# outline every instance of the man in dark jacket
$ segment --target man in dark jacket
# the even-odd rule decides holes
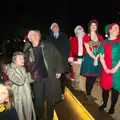
[[[68,58],[70,50],[70,43],[68,38],[64,33],[60,32],[59,25],[57,23],[53,23],[51,26],[51,28],[50,28],[52,32],[52,34],[47,37],[47,41],[49,41],[56,47],[60,54],[62,58],[62,62],[64,67],[64,72],[62,74],[60,78],[61,82],[62,97],[64,100],[64,95],[66,80],[67,80],[66,73],[70,72],[69,71]]]
[[[39,120],[43,117],[44,113],[44,103],[46,99],[47,109],[47,120],[53,120],[54,103],[60,100],[61,91],[60,88],[60,81],[58,80],[63,72],[62,62],[61,61],[61,57],[59,53],[55,47],[50,43],[41,41],[41,36],[40,32],[33,31],[29,31],[27,37],[29,40],[28,42],[27,40],[24,50],[26,58],[27,67],[29,72],[31,72],[33,79],[35,80],[33,84],[33,90],[35,97],[35,108],[36,112],[37,120]]]

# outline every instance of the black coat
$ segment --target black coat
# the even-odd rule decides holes
[[[18,115],[15,109],[16,108],[12,108],[11,110],[3,112],[0,112],[0,120],[19,120]]]
[[[58,79],[56,79],[56,73],[63,73],[63,66],[62,62],[61,57],[57,49],[49,42],[42,42],[43,48],[42,47],[43,51],[43,55],[46,65],[46,67],[48,74],[50,82],[51,80],[52,86],[50,86],[50,89],[52,89],[55,101],[59,101],[61,99],[61,95],[60,80]],[[28,47],[25,47],[24,51],[28,61],[32,50],[32,45],[27,43],[25,44],[28,44]],[[35,59],[33,58],[32,57],[33,61],[33,63]],[[28,48],[30,49],[27,49]],[[29,62],[30,64],[30,61]]]
[[[51,42],[57,49],[61,55],[62,59],[62,61],[64,68],[64,73],[65,73],[70,71],[68,63],[68,58],[70,50],[70,43],[68,37],[67,38],[66,34],[62,33],[59,33],[59,37],[57,38],[58,39],[54,38],[53,34],[49,35],[46,40]]]

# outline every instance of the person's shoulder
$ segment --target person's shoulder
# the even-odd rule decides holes
[[[77,36],[75,36],[70,40],[77,40],[78,39]]]
[[[85,40],[89,41],[90,39],[90,35],[89,34],[85,34],[83,37],[83,40],[87,41]]]
[[[86,34],[82,37],[86,38],[90,38],[89,34]]]
[[[98,34],[99,37],[104,37],[100,34]]]
[[[42,44],[45,46],[51,46],[52,48],[53,44],[49,41],[42,41]]]
[[[102,44],[105,45],[107,43],[112,42],[106,38],[103,42]]]
[[[26,52],[32,47],[32,43],[31,45],[30,41],[26,41],[24,46],[24,50],[22,51]]]
[[[104,39],[102,35],[100,34],[98,34],[98,36],[101,42],[104,42]]]
[[[63,33],[65,32],[60,32],[60,35],[66,37],[67,37],[67,34]]]
[[[73,43],[78,40],[77,36],[74,36],[70,41],[70,43]]]

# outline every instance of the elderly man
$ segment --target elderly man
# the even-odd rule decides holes
[[[60,31],[59,25],[57,23],[53,23],[50,28],[52,32],[52,34],[47,37],[47,41],[49,41],[56,47],[60,54],[62,58],[62,62],[64,67],[64,71],[61,76],[60,78],[61,82],[62,96],[63,100],[64,98],[64,94],[66,82],[67,80],[66,73],[70,72],[69,71],[68,58],[70,49],[70,45],[68,37],[63,33],[61,32]]]
[[[60,81],[58,80],[63,72],[63,69],[60,55],[56,48],[51,44],[43,41],[41,41],[41,36],[40,32],[32,30],[33,31],[29,31],[27,37],[26,35],[26,40],[28,37],[29,41],[26,42],[26,44],[24,50],[26,57],[27,69],[30,73],[31,72],[33,79],[35,80],[33,84],[33,90],[35,98],[35,107],[37,119],[38,120],[42,119],[44,114],[44,103],[46,100],[47,108],[47,120],[53,120],[53,116],[54,104],[55,102],[60,100],[61,98],[61,96]]]
[[[70,40],[71,48],[68,60],[71,64],[72,65],[72,69],[73,73],[71,73],[71,77],[75,77],[70,79],[72,80],[72,87],[77,90],[81,90],[84,91],[84,86],[81,86],[85,84],[83,83],[86,83],[81,80],[80,82],[80,70],[83,56],[84,52],[83,41],[82,39],[85,34],[83,28],[80,26],[76,26],[75,31],[74,29],[75,36],[76,37],[74,37]]]

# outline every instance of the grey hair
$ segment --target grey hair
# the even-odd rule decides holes
[[[25,57],[24,53],[22,52],[15,52],[14,54],[13,52],[12,62],[15,63],[16,57],[16,56],[20,55],[24,57]]]

